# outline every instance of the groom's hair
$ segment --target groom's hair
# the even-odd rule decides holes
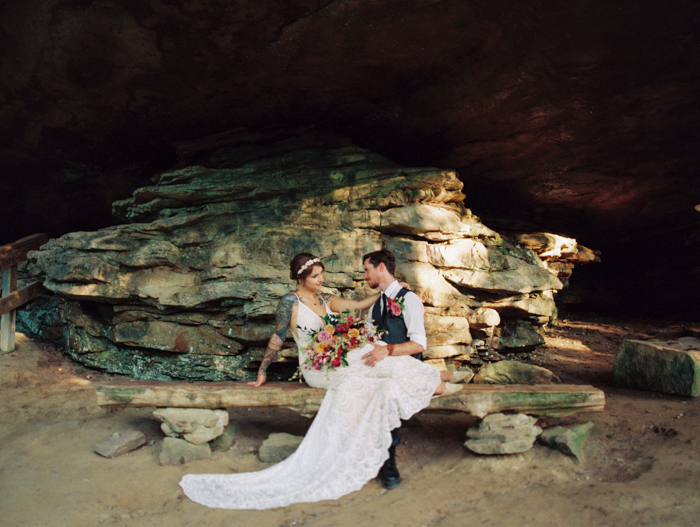
[[[364,255],[362,261],[363,263],[368,260],[376,268],[380,263],[384,263],[389,273],[393,276],[395,275],[396,265],[396,259],[394,254],[390,251],[386,249],[383,249]]]

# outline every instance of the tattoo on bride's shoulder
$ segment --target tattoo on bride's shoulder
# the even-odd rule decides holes
[[[322,293],[319,295],[322,300],[327,303],[332,299],[334,295],[327,293]]]
[[[283,341],[285,337],[286,331],[291,321],[292,311],[296,304],[296,298],[291,294],[286,294],[281,299],[278,304],[276,312],[276,327],[275,334]]]
[[[283,295],[278,304],[276,313],[278,317],[281,315],[286,316],[288,320],[291,318],[292,309],[295,307],[297,301],[294,295],[290,293]]]

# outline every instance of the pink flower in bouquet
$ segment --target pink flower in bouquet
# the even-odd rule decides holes
[[[325,342],[332,339],[332,335],[328,332],[325,330],[319,331],[317,337],[319,342]]]

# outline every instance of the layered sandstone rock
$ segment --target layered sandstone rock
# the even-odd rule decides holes
[[[539,233],[523,234],[517,237],[518,244],[537,253],[544,263],[546,268],[558,276],[563,283],[567,284],[575,265],[584,263],[601,262],[600,252],[592,250],[579,244],[575,239],[554,234],[553,233]]]
[[[398,256],[398,278],[408,281],[425,304],[429,358],[449,361],[470,354],[469,319],[482,326],[519,320],[541,325],[555,310],[553,295],[563,285],[533,251],[513,244],[481,223],[463,204],[462,184],[454,171],[431,168],[405,168],[369,151],[351,146],[293,148],[273,145],[263,157],[232,152],[219,169],[191,166],[162,175],[156,185],[137,190],[131,199],[115,203],[115,211],[129,223],[93,232],[75,232],[49,242],[31,257],[46,287],[65,298],[63,310],[67,351],[77,360],[94,367],[148,379],[250,379],[273,328],[275,308],[280,297],[295,287],[288,275],[288,262],[295,253],[309,251],[324,261],[327,292],[358,298],[371,292],[363,282],[362,255],[386,246]],[[290,337],[280,360],[294,363],[296,350]]]

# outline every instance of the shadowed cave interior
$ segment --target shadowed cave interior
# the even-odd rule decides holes
[[[183,145],[241,127],[252,132],[312,127],[322,134],[346,136],[353,143],[409,167],[431,166],[456,170],[464,184],[465,206],[501,234],[544,231],[568,236],[601,253],[601,262],[576,268],[560,310],[576,309],[644,317],[693,319],[698,315],[700,187],[698,175],[700,15],[691,2],[606,2],[591,0],[568,2],[471,1],[277,1],[172,3],[161,0],[130,1],[7,0],[0,7],[0,150],[3,244],[38,231],[56,237],[69,232],[94,230],[118,223],[111,215],[112,202],[126,198],[160,173],[198,161],[182,155]]]

